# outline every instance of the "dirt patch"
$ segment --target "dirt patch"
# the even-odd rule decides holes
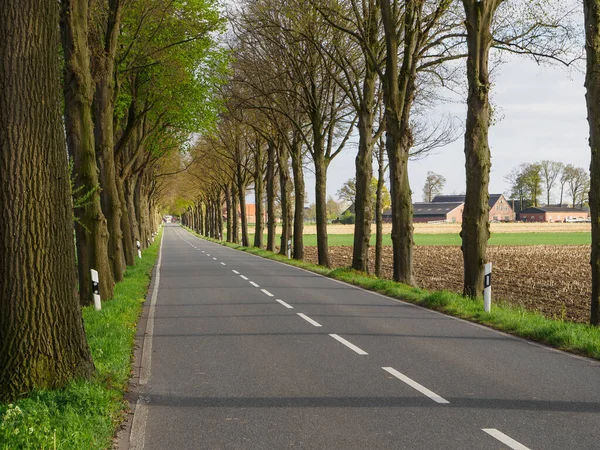
[[[490,246],[488,250],[488,258],[493,264],[493,297],[523,306],[527,309],[540,312],[547,317],[563,319],[579,322],[589,322],[591,287],[589,261],[590,246]],[[463,262],[460,248],[448,246],[417,246],[414,252],[414,262],[415,276],[418,286],[430,290],[447,290],[462,293]],[[333,267],[347,267],[351,265],[352,247],[330,247],[330,256]],[[392,278],[392,247],[385,247],[382,265],[384,278]],[[305,247],[305,261],[317,263],[317,247]],[[371,261],[374,261],[374,249],[371,247]]]

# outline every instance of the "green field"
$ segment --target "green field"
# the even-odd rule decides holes
[[[591,245],[591,237],[590,233],[580,232],[537,232],[535,233],[500,233],[492,234],[488,245],[504,245],[509,246],[532,245]],[[461,240],[457,234],[414,234],[415,245],[423,246],[460,246]],[[328,237],[329,246],[353,246],[353,235],[349,234],[330,234]],[[317,239],[316,235],[304,235],[304,244],[307,246],[317,246]],[[390,234],[384,235],[383,246],[392,246]],[[375,245],[375,235],[372,235],[371,241],[371,245]],[[277,235],[276,246],[280,244],[280,236]],[[250,243],[252,244],[254,235],[250,233]],[[267,240],[266,233],[264,239],[265,244]]]

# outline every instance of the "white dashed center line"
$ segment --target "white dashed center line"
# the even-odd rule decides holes
[[[226,266],[226,263],[222,262],[220,264],[224,266]]]
[[[262,292],[266,295],[270,297],[271,297],[275,296],[267,290],[265,289],[261,289]]]
[[[386,371],[392,375],[423,394],[436,402],[440,404],[449,404],[449,401],[446,400],[413,380],[391,367],[382,367],[382,369]]]
[[[249,283],[255,287],[259,288],[260,286],[254,282],[253,281],[249,281],[251,282]]]
[[[213,260],[217,260],[217,258],[215,257],[213,257]]]
[[[232,270],[233,273],[239,275],[240,273],[236,270]]]
[[[276,301],[285,307],[289,309],[293,309],[293,306],[290,305],[282,300],[278,299],[276,299]]]
[[[316,327],[321,327],[323,326],[309,317],[302,313],[297,313],[298,317],[299,316],[311,324]]]
[[[483,431],[514,450],[529,450],[529,448],[523,445],[496,429],[490,428],[481,430]]]
[[[206,255],[210,257],[210,254],[206,253]]]
[[[243,275],[240,274],[240,277],[245,280],[248,281],[248,278]]]
[[[356,352],[357,354],[362,355],[368,355],[368,353],[336,334],[330,334],[331,337],[335,339],[339,342]]]

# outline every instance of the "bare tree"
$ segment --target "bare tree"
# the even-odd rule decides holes
[[[541,178],[545,188],[546,192],[546,204],[549,205],[551,204],[551,193],[563,170],[564,166],[562,162],[547,160],[542,160],[539,164]]]
[[[446,181],[445,177],[432,171],[428,171],[425,183],[423,189],[423,200],[426,202],[432,202],[433,198],[437,195],[441,194],[445,185]]]

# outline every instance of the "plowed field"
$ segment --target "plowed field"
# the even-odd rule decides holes
[[[544,316],[586,323],[589,319],[591,288],[589,262],[590,246],[493,246],[488,248],[488,258],[493,264],[493,298],[503,299],[511,303],[521,305],[526,309],[541,312]],[[462,254],[459,247],[449,246],[416,246],[414,254],[415,277],[418,286],[430,290],[448,290],[458,292],[462,292]],[[329,247],[333,267],[347,267],[351,265],[352,247]],[[382,267],[386,278],[392,278],[391,247],[385,247]],[[317,263],[317,247],[306,247],[306,261]],[[371,261],[375,260],[373,247],[371,253]]]

